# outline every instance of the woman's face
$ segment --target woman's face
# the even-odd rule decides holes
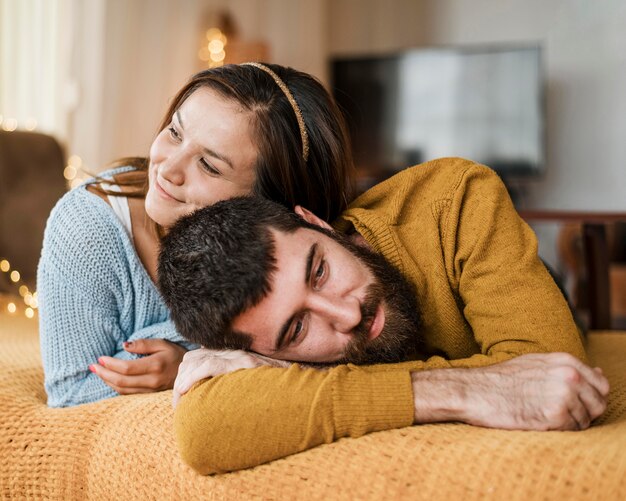
[[[232,100],[228,100],[209,88],[199,88],[191,94],[175,112],[171,122],[155,139],[150,149],[149,186],[144,206],[149,217],[165,228],[172,226],[179,218],[196,210],[222,200],[250,193],[255,180],[254,166],[257,158],[257,150],[252,139],[250,120],[251,115]]]

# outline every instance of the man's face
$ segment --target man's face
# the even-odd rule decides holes
[[[414,289],[401,274],[380,256],[369,250],[353,244],[343,236],[302,227],[290,234],[272,230],[275,246],[276,271],[270,276],[271,292],[257,304],[236,317],[232,323],[232,329],[249,335],[252,340],[250,350],[278,359],[317,363],[334,362],[371,363],[401,361],[416,347],[419,327],[419,318]]]

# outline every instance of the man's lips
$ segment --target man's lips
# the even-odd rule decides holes
[[[375,315],[370,325],[368,336],[368,340],[372,340],[378,337],[382,331],[385,323],[385,314],[382,302],[378,304]]]

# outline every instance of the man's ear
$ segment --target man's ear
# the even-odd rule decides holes
[[[328,223],[317,216],[307,209],[299,205],[296,205],[293,211],[306,221],[311,224],[324,228],[328,230],[335,231]]]

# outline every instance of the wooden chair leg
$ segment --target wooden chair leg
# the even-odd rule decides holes
[[[610,298],[608,249],[605,224],[585,223],[583,227],[583,239],[588,282],[588,303],[590,314],[590,330],[606,330],[611,329],[611,313],[610,308],[611,302]]]

